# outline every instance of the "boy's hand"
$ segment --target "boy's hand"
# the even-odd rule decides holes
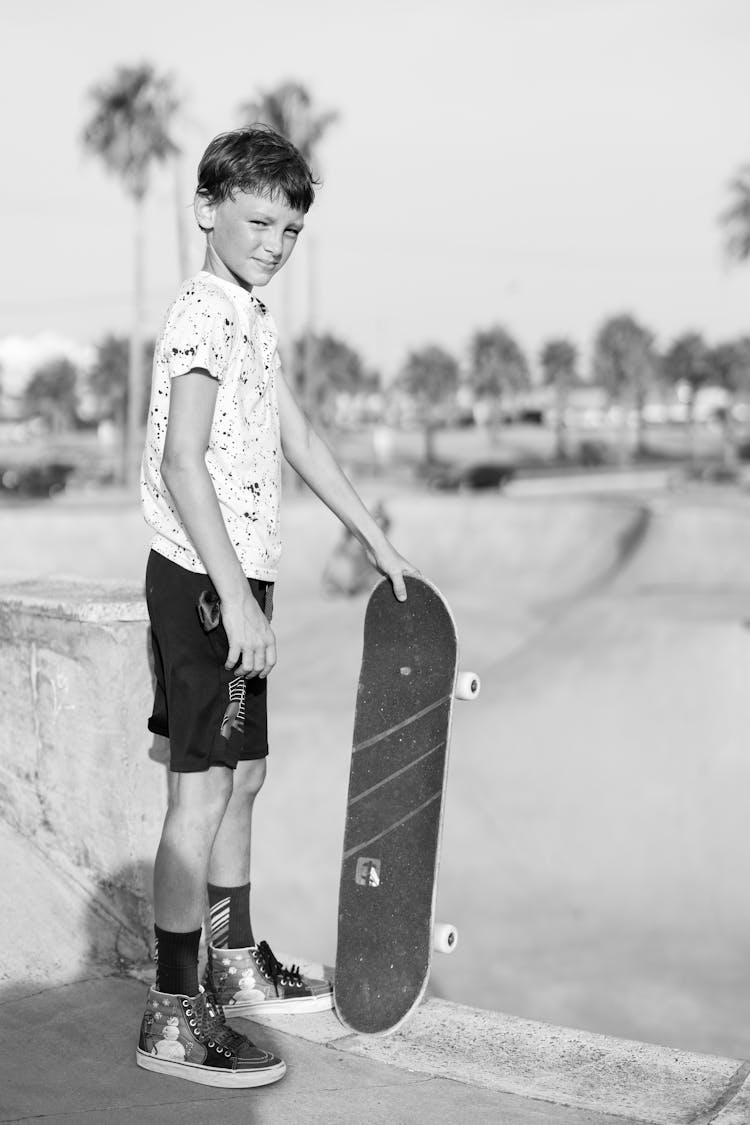
[[[404,575],[420,577],[420,571],[399,554],[392,546],[388,540],[384,539],[383,544],[377,549],[367,550],[368,557],[377,570],[391,581],[396,598],[400,601],[405,601],[407,597]]]
[[[238,676],[266,678],[276,663],[277,657],[275,637],[267,618],[251,593],[235,606],[222,603],[222,618],[229,644],[229,649],[225,668]]]

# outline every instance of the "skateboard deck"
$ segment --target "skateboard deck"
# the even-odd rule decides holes
[[[357,696],[339,897],[338,937],[333,1000],[340,1021],[352,1031],[383,1035],[399,1026],[419,1002],[426,989],[431,963],[433,922],[451,722],[457,671],[457,635],[451,612],[438,590],[423,579],[406,577],[407,601],[398,603],[389,581],[383,580],[371,593],[365,614],[363,651]]]

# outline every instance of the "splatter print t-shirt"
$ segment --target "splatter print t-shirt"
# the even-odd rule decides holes
[[[156,533],[151,545],[154,550],[189,570],[205,574],[205,568],[180,519],[160,471],[164,449],[172,380],[194,369],[206,370],[219,384],[206,461],[227,530],[246,576],[274,582],[281,548],[279,516],[280,488],[280,439],[276,376],[279,365],[276,325],[260,301],[238,285],[203,270],[183,285],[169,311],[155,350],[151,396],[141,474],[141,493],[144,516]]]

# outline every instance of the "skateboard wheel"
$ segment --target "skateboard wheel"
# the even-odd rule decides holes
[[[458,932],[455,926],[451,924],[441,923],[436,923],[433,928],[433,947],[436,952],[445,953],[452,953],[456,946],[458,939]]]
[[[455,692],[456,698],[463,700],[471,700],[477,697],[480,691],[480,681],[479,676],[472,672],[460,672],[457,677]]]

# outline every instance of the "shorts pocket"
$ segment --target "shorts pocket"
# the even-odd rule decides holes
[[[221,605],[219,597],[215,591],[207,589],[201,592],[196,603],[196,608],[202,629],[207,636],[212,649],[219,663],[225,666],[228,655],[229,649],[228,638],[221,619]]]

